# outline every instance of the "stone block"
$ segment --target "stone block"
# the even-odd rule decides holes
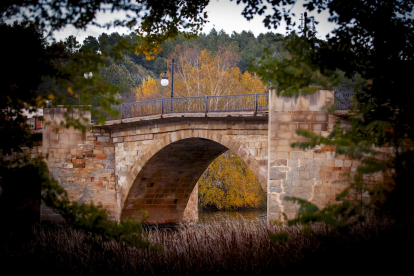
[[[277,132],[277,138],[280,139],[291,139],[295,136],[293,132],[288,131],[284,132],[285,131],[281,131]]]
[[[327,129],[327,124],[325,123],[315,123],[311,124],[311,130],[315,132],[326,131]]]
[[[109,143],[110,141],[110,137],[108,136],[100,136],[98,137],[97,138],[97,142]]]
[[[326,159],[329,160],[335,159],[335,152],[326,152]]]
[[[280,139],[274,142],[276,143],[273,144],[277,144],[279,146],[289,146],[291,145],[290,140],[284,139]],[[267,143],[266,142],[263,146],[263,147],[267,147]]]
[[[313,157],[314,154],[313,151],[308,151],[303,153],[303,158],[306,159],[313,159],[314,155]]]
[[[115,154],[113,153],[109,154],[107,154],[107,159],[110,160],[114,160],[115,158]]]
[[[274,126],[278,126],[276,127],[274,128],[277,129],[279,131],[289,131],[289,123],[278,123]]]
[[[287,187],[292,186],[292,180],[290,179],[286,179],[284,180],[280,180],[284,182],[282,183],[284,187]]]
[[[299,172],[297,171],[289,171],[291,172],[287,172],[287,179],[293,179],[291,180],[296,179],[300,179],[299,174]]]
[[[97,156],[96,154],[96,159],[101,160],[107,159],[107,155],[103,154],[98,154]]]
[[[303,179],[302,181],[301,179],[300,186],[303,187],[309,187],[313,186],[313,180],[307,179]]]
[[[271,215],[268,217],[269,221],[275,221],[279,219],[280,213],[280,206],[278,205],[272,205],[274,206],[270,206],[268,210],[270,211],[268,212],[275,215]]]
[[[334,162],[335,167],[342,167],[344,165],[344,161],[339,159],[335,159]]]
[[[287,152],[291,150],[291,147],[289,146],[277,146],[277,151],[280,152]]]
[[[272,167],[279,166],[287,166],[287,159],[275,159],[277,160],[273,160],[270,162],[270,166]]]
[[[115,137],[117,138],[113,138],[113,142],[116,143],[120,143],[124,141],[124,137]]]
[[[269,187],[269,192],[274,193],[280,193],[284,190],[279,186],[271,186],[273,187]]]
[[[291,122],[292,120],[292,115],[290,114],[278,114],[277,119],[278,122]]]
[[[346,167],[351,167],[352,165],[352,161],[350,160],[346,160],[342,161],[344,162],[343,166]]]
[[[270,168],[269,171],[269,176],[270,180],[273,180],[286,179],[286,172],[281,172],[276,168]]]
[[[289,159],[288,161],[288,165],[293,168],[301,167],[300,166],[300,161],[297,159]]]
[[[306,118],[306,115],[304,114],[292,114],[292,122],[305,122]]]
[[[85,163],[74,163],[73,166],[73,168],[85,168]]]
[[[308,113],[309,114],[306,114],[305,122],[306,121],[307,122],[313,122],[314,120],[314,114],[312,113]]]
[[[293,151],[291,152],[290,153],[290,159],[294,159],[298,160],[302,158],[303,156],[303,152],[301,151]]]
[[[309,172],[311,172],[310,178],[311,176],[311,179],[319,179],[319,171],[314,170]]]
[[[310,172],[308,171],[301,171],[300,173],[299,171],[299,176],[301,180],[309,180],[310,178]]]
[[[288,159],[289,155],[289,153],[287,152],[277,152],[277,159]]]
[[[316,162],[316,159],[326,159],[326,153],[324,152],[314,152],[314,157]]]
[[[310,124],[308,123],[298,123],[298,129],[306,130],[310,130]]]
[[[298,124],[296,123],[292,123],[290,124],[289,125],[289,131],[294,132],[298,129]]]
[[[321,146],[321,150],[323,151],[334,152],[336,148],[335,146]]]
[[[320,114],[315,114],[314,117],[314,121],[317,122],[328,122],[328,114],[322,114],[318,113]]]

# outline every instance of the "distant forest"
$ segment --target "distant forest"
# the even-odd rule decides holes
[[[258,77],[253,74],[249,84],[244,81],[244,89],[234,89],[238,84],[234,83],[235,78],[242,79],[242,75],[249,71],[249,63],[262,56],[266,47],[276,57],[282,59],[288,57],[288,53],[284,50],[283,43],[284,35],[270,32],[256,36],[251,31],[238,33],[234,32],[230,35],[224,32],[213,29],[207,34],[203,33],[193,39],[187,39],[180,35],[173,40],[169,40],[161,45],[162,51],[151,60],[147,60],[145,54],[135,54],[135,46],[139,44],[141,38],[135,33],[121,35],[117,32],[109,34],[103,33],[98,37],[88,36],[81,45],[76,43],[79,50],[92,51],[96,53],[107,53],[104,66],[99,69],[103,78],[119,87],[119,97],[125,102],[131,102],[159,97],[166,97],[166,89],[162,95],[159,81],[166,71],[169,77],[171,73],[171,61],[174,57],[176,61],[174,86],[179,96],[234,94],[236,90],[239,94],[260,93],[267,91],[268,85],[263,84],[266,91],[260,91],[263,87],[258,88]],[[226,82],[233,82],[233,88],[221,88],[223,91],[213,91],[209,89],[196,93],[187,86],[187,92],[183,90],[185,85],[183,80],[185,72],[184,63],[179,64],[179,60],[185,60],[188,66],[197,67],[203,73],[199,62],[203,51],[218,67],[224,61],[227,67],[221,68],[222,72],[214,72],[221,75],[221,79]],[[352,90],[354,86],[354,81],[343,78],[334,90]],[[117,44],[129,45],[128,50],[116,51]],[[231,69],[238,69],[239,74],[225,70]],[[252,86],[256,87],[247,92],[246,88]],[[209,80],[217,83],[217,77]],[[151,96],[148,93],[147,89],[151,89]],[[176,86],[181,80],[181,91],[180,85]],[[230,78],[229,74],[234,74]],[[226,77],[222,76],[227,73]]]
[[[213,58],[220,49],[229,49],[233,57],[228,66],[239,68],[240,74],[244,74],[249,69],[249,64],[253,59],[261,57],[263,53],[263,49],[266,48],[282,58],[286,56],[286,52],[283,51],[283,35],[269,32],[265,34],[261,34],[256,37],[251,31],[238,33],[234,32],[230,35],[222,31],[217,31],[213,28],[208,34],[202,33],[198,38],[192,39],[187,39],[180,35],[176,38],[161,45],[162,51],[152,60],[147,60],[144,54],[137,55],[133,47],[128,50],[123,50],[120,58],[114,59],[114,55],[109,54],[105,61],[105,66],[101,68],[101,73],[102,77],[111,83],[119,86],[120,90],[120,97],[126,102],[137,101],[137,91],[142,83],[149,78],[158,79],[165,73],[166,69],[170,74],[171,68],[171,59],[175,56],[179,55],[179,49],[197,49],[199,55],[203,51],[207,52]],[[103,33],[98,37],[89,36],[85,39],[80,47],[80,50],[88,50],[98,53],[102,52],[107,53],[113,52],[116,47],[117,43],[121,43],[131,45],[138,45],[140,37],[134,33],[121,35],[118,33]],[[178,76],[175,76],[175,81],[177,81]],[[180,68],[175,67],[177,71]]]

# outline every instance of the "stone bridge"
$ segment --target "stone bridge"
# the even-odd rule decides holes
[[[267,195],[268,213],[268,220],[281,219],[282,211],[289,216],[294,216],[297,207],[283,201],[283,196],[298,196],[322,206],[334,201],[336,195],[342,189],[344,184],[336,184],[335,180],[344,178],[344,173],[355,168],[357,164],[353,161],[334,156],[332,147],[321,147],[317,152],[294,149],[290,147],[291,143],[303,139],[295,134],[296,129],[308,129],[322,134],[328,130],[331,118],[322,110],[323,106],[333,101],[333,92],[320,90],[313,95],[294,99],[276,97],[275,92],[269,92],[268,108],[258,106],[257,95],[252,110],[228,110],[224,112],[178,112],[163,112],[164,102],[161,102],[161,114],[145,116],[123,116],[130,111],[122,110],[122,119],[113,120],[84,134],[74,129],[62,129],[58,127],[63,118],[64,108],[49,109],[44,111],[44,119],[50,124],[45,126],[43,133],[43,153],[49,155],[48,165],[53,175],[68,192],[72,201],[101,203],[108,211],[111,219],[118,220],[129,218],[142,219],[141,210],[149,212],[146,221],[150,223],[192,223],[197,221],[197,181],[211,162],[225,151],[230,150],[241,158],[255,174]],[[42,206],[42,216],[43,220],[56,219],[59,216]]]

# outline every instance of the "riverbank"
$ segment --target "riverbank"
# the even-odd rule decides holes
[[[412,249],[414,244],[412,234],[412,223],[402,228],[391,221],[374,219],[344,231],[328,231],[325,226],[314,227],[312,232],[303,232],[298,227],[285,228],[267,224],[263,219],[247,220],[228,219],[200,227],[183,227],[175,231],[161,230],[151,230],[146,233],[151,243],[162,245],[163,251],[145,249],[127,248],[119,243],[108,243],[97,245],[85,243],[83,234],[60,225],[47,226],[43,225],[34,225],[31,237],[10,236],[1,238],[0,266],[3,271],[13,271],[2,275],[38,274],[43,275],[227,275],[279,275],[312,271],[319,274],[381,272],[393,267],[394,271],[408,267],[413,257]],[[270,242],[269,235],[286,230],[290,236],[286,242]]]
[[[267,220],[267,215],[266,208],[259,208],[246,210],[226,211],[208,210],[204,210],[199,208],[198,216],[199,220],[198,223],[199,225],[212,224],[218,221],[225,221],[229,219],[240,220],[257,220],[255,219],[263,220]]]

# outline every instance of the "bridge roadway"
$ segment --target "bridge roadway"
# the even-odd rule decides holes
[[[202,173],[215,158],[229,149],[239,156],[255,174],[267,194],[268,220],[282,219],[282,212],[291,217],[296,213],[297,207],[282,200],[285,195],[298,196],[322,206],[334,201],[336,194],[343,188],[343,184],[334,184],[336,180],[343,178],[345,173],[358,165],[353,161],[334,156],[332,147],[321,147],[318,152],[293,149],[289,144],[303,139],[294,133],[299,128],[312,130],[321,134],[327,131],[332,120],[321,108],[333,99],[332,91],[319,90],[316,94],[295,99],[277,97],[274,92],[270,92],[270,97],[253,95],[222,98],[209,98],[193,100],[177,100],[182,105],[172,104],[167,99],[121,107],[122,118],[109,121],[85,134],[73,129],[59,129],[56,135],[55,130],[63,119],[63,109],[44,110],[44,119],[50,123],[43,131],[43,154],[49,154],[48,165],[54,176],[68,192],[72,201],[101,203],[108,211],[111,219],[118,220],[130,217],[141,220],[141,210],[148,211],[147,223],[179,223],[190,224],[197,221],[197,182]],[[46,220],[59,217],[42,205],[42,218]],[[264,99],[270,99],[264,105]]]

